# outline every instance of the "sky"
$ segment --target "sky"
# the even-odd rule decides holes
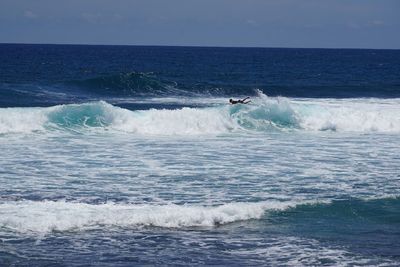
[[[378,48],[400,49],[400,0],[141,0],[0,0],[0,43],[43,43],[68,44],[155,45],[206,46],[251,47],[345,48]]]

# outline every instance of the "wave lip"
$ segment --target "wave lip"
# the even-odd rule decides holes
[[[113,106],[103,101],[90,103],[80,104],[61,105],[49,108],[46,113],[48,124],[59,127],[63,128],[86,127],[105,127],[109,125],[112,121],[114,119],[112,110]]]
[[[270,98],[260,92],[259,93],[259,98],[253,99],[253,103],[250,105],[239,105],[231,107],[231,117],[243,128],[247,130],[254,130],[260,132],[281,129],[279,130],[288,129],[299,129],[299,119],[298,114],[287,98],[277,97],[279,98]]]
[[[177,205],[173,204],[163,205],[137,204],[122,204],[110,203],[95,205],[91,204],[60,201],[21,201],[19,202],[7,202],[0,204],[0,229],[2,228],[21,233],[46,234],[55,231],[70,231],[94,229],[104,227],[127,227],[150,226],[173,228],[192,227],[211,227],[239,221],[261,218],[267,210],[281,210],[295,205],[294,203],[278,202],[238,203],[233,203],[216,206]]]

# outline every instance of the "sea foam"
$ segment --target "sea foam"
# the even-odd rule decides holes
[[[123,204],[109,203],[96,205],[92,204],[61,201],[19,201],[15,202],[7,202],[0,204],[0,229],[5,228],[13,231],[22,233],[45,234],[54,231],[72,231],[92,229],[107,227],[125,227],[152,226],[173,228],[188,227],[210,227],[238,221],[261,218],[264,214],[266,210],[281,210],[295,205],[295,202],[283,202],[231,203],[218,206],[180,205],[171,204],[165,205],[139,204]]]
[[[330,131],[347,132],[400,132],[400,114],[399,101],[369,100],[318,100],[304,99],[300,100],[284,98],[270,98],[262,94],[249,105],[228,105],[222,104],[210,107],[196,108],[183,108],[171,110],[163,109],[154,109],[133,111],[114,106],[103,101],[79,104],[62,105],[45,108],[12,108],[0,109],[0,134],[15,133],[28,133],[40,131],[65,130],[84,131],[89,129],[110,130],[134,134],[149,135],[196,135],[221,134],[244,131],[264,132],[280,130]]]

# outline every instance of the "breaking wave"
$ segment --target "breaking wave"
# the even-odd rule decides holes
[[[198,108],[190,108],[186,107],[172,110],[161,109],[139,110],[133,111],[114,106],[103,101],[80,104],[61,105],[45,108],[6,108],[0,109],[0,134],[15,133],[25,133],[54,130],[76,130],[100,129],[113,130],[130,133],[150,135],[187,135],[220,134],[242,131],[250,131],[261,132],[279,130],[333,131],[348,132],[400,132],[400,109],[398,101],[391,102],[367,100],[314,100],[279,98],[270,98],[260,93],[258,98],[254,98],[251,105],[231,105],[221,104],[212,107]]]
[[[262,218],[266,210],[280,210],[295,205],[294,203],[274,202],[244,203],[233,203],[216,206],[177,205],[173,204],[165,205],[137,204],[123,204],[109,203],[96,205],[84,203],[79,203],[60,201],[20,201],[18,202],[7,202],[0,204],[0,211],[2,215],[0,218],[0,229],[4,228],[13,231],[23,233],[34,233],[45,234],[54,231],[68,231],[85,230],[106,227],[126,227],[151,226],[172,228],[191,227],[211,227],[239,221]]]
[[[266,219],[273,223],[279,222],[283,219],[287,222],[293,221],[292,224],[308,222],[310,219],[323,222],[325,220],[329,221],[332,216],[340,220],[368,220],[372,222],[389,225],[398,225],[400,198],[396,197],[369,200],[355,199],[324,201],[287,201],[237,202],[224,204],[216,206],[162,204],[144,204],[114,203],[94,204],[78,202],[56,201],[32,201],[28,200],[16,201],[8,201],[0,203],[0,229],[27,234],[47,234],[54,231],[81,231],[114,227],[127,228],[147,226],[169,228],[206,227],[213,227],[236,222],[256,219]]]

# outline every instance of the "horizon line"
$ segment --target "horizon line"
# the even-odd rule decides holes
[[[102,44],[80,43],[40,43],[10,42],[0,42],[0,45],[60,45],[60,46],[64,45],[69,46],[67,45],[74,46],[120,46],[143,47],[171,47],[194,48],[239,48],[262,49],[325,49],[330,50],[336,49],[341,50],[339,49],[346,50],[400,50],[400,48],[373,48],[351,47],[305,47],[283,46],[282,47],[276,46],[230,46],[208,45],[170,45],[166,44],[162,45],[138,44]]]

